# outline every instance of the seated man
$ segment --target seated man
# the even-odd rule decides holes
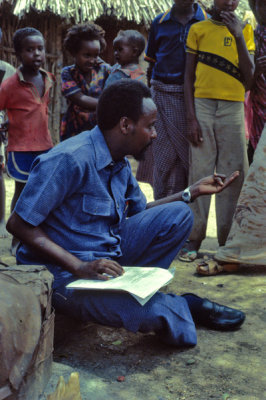
[[[54,276],[54,286],[53,303],[56,310],[86,322],[91,321],[114,327],[122,327],[134,332],[156,332],[164,342],[175,345],[196,345],[195,323],[219,329],[233,329],[241,325],[245,317],[244,313],[218,304],[191,294],[180,296],[158,292],[142,307],[130,294],[66,289],[66,285],[78,278],[106,279],[105,273],[115,277],[123,273],[122,265],[154,266],[168,268],[190,233],[193,221],[192,213],[186,203],[201,195],[220,192],[238,176],[238,172],[233,173],[229,179],[219,174],[205,178],[194,184],[186,191],[146,204],[146,200],[131,172],[130,164],[125,156],[129,154],[140,160],[149,145],[157,138],[154,126],[156,118],[156,107],[151,98],[150,91],[143,83],[132,80],[121,80],[109,86],[101,95],[97,111],[98,125],[93,130],[84,132],[58,145],[52,150],[36,159],[27,184],[7,225],[8,230],[22,241],[17,253],[17,263],[22,264],[45,264]]]

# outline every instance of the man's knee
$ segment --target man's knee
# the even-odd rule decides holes
[[[180,346],[193,346],[197,344],[197,338],[196,329],[186,302],[184,298],[171,294],[164,294],[160,292],[157,292],[147,305],[149,309],[143,317],[142,315],[142,322],[139,329],[142,333],[153,331],[160,337],[160,339],[164,342],[171,345]]]
[[[174,203],[169,203],[165,205],[164,206],[165,219],[164,219],[166,226],[171,226],[171,229],[175,229],[178,230],[182,229],[185,231],[191,231],[193,224],[193,215],[192,211],[188,205],[186,203],[182,202],[172,202]]]
[[[182,202],[176,202],[178,203],[174,203],[176,207],[177,211],[181,216],[182,220],[184,220],[185,223],[192,227],[194,218],[193,217],[193,213],[191,209],[186,203]]]

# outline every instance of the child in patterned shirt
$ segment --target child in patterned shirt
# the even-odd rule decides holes
[[[61,76],[62,82],[62,92],[68,102],[68,107],[66,112],[62,119],[60,135],[62,141],[83,131],[92,129],[96,124],[96,109],[99,97],[103,89],[106,79],[108,78],[111,67],[107,64],[99,57],[106,45],[104,37],[104,30],[99,26],[93,23],[88,23],[71,27],[68,31],[64,43],[65,49],[76,59],[74,64],[63,68]]]

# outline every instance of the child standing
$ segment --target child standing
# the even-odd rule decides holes
[[[98,100],[110,71],[111,67],[102,60],[99,56],[105,47],[104,30],[99,26],[93,23],[86,23],[88,24],[77,25],[70,28],[64,41],[65,49],[75,58],[75,64],[63,68],[61,76],[62,80],[62,92],[68,102],[68,107],[66,112],[62,119],[60,136],[62,141],[83,131],[92,129],[96,124],[96,109]]]
[[[105,87],[120,79],[132,79],[141,81],[146,84],[146,78],[145,73],[139,65],[139,58],[145,48],[145,40],[142,34],[135,30],[126,30],[124,31],[119,31],[118,36],[113,40],[114,53],[117,63],[113,68],[106,82]],[[139,160],[136,176],[137,180],[150,183],[152,182],[153,170],[153,156],[151,147],[148,147],[143,155],[143,158]]]
[[[109,77],[106,82],[105,87],[118,80],[125,78],[129,78],[142,81],[145,84],[145,73],[142,69],[139,64],[139,58],[144,50],[145,46],[145,40],[142,34],[135,30],[126,30],[124,31],[120,31],[115,39],[114,38],[113,45],[115,58],[117,62],[112,69],[111,73]]]
[[[215,260],[204,260],[197,265],[197,272],[202,275],[215,275],[222,272],[228,272],[235,273],[241,268],[241,264],[249,265],[253,267],[262,266],[266,267],[266,237],[265,233],[266,227],[266,188],[265,184],[266,180],[266,123],[265,107],[266,101],[266,84],[265,80],[266,74],[266,5],[265,0],[248,1],[258,23],[255,33],[256,50],[255,53],[255,71],[249,99],[252,117],[249,121],[250,137],[252,143],[256,149],[253,161],[249,169],[242,188],[233,219],[232,225],[225,246],[220,247],[215,255]]]
[[[6,114],[4,111],[0,111],[0,239],[8,236],[5,225],[6,225],[5,220],[5,203],[6,205],[5,198],[5,185],[3,173],[4,168],[5,164],[5,151],[6,135],[7,127]],[[2,82],[14,74],[16,71],[14,67],[6,62],[0,59],[0,87]],[[0,46],[2,41],[2,31],[0,27]]]
[[[240,0],[214,0],[214,12],[211,19],[194,24],[190,29],[187,40],[187,55],[185,81],[185,99],[187,118],[190,130],[190,161],[189,182],[194,181],[199,176],[211,174],[216,170],[220,173],[227,174],[232,171],[239,170],[241,175],[231,186],[228,191],[216,196],[216,214],[219,246],[224,245],[230,228],[236,204],[248,166],[246,151],[244,117],[244,100],[245,90],[251,86],[254,70],[252,55],[255,49],[253,29],[248,23],[243,27],[234,12]],[[188,246],[180,252],[180,258],[185,261],[191,261],[196,258],[198,250],[205,236],[210,203],[210,197],[206,196],[192,204],[194,215],[194,225]]]
[[[13,39],[14,46],[16,54],[21,63],[21,65],[15,74],[2,83],[0,90],[0,110],[6,110],[9,119],[8,136],[8,145],[7,149],[8,155],[7,170],[9,175],[15,179],[15,191],[11,205],[11,211],[12,211],[27,181],[31,165],[36,156],[49,150],[53,145],[48,126],[48,113],[49,93],[55,78],[50,73],[40,68],[45,59],[45,48],[44,39],[41,32],[33,28],[27,27],[15,32]],[[16,241],[13,241],[12,248],[13,254],[15,250]]]

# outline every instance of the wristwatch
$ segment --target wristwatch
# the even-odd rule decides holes
[[[192,202],[191,197],[190,187],[189,187],[185,189],[182,194],[182,200],[186,203],[190,203]]]

